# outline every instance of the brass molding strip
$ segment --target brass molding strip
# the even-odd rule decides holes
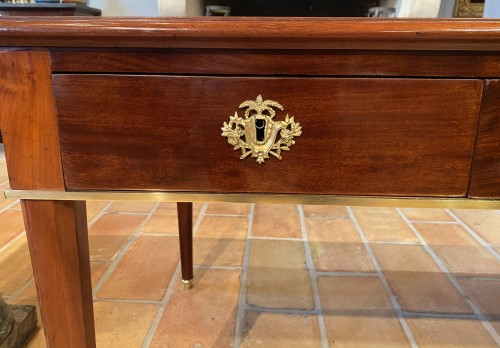
[[[472,209],[500,209],[500,200],[469,199],[461,198],[432,198],[414,197],[410,198],[377,196],[347,196],[325,195],[285,194],[216,193],[182,192],[136,191],[60,191],[26,190],[5,190],[4,197],[12,199],[43,200],[111,200],[134,201],[175,202],[222,202],[245,203],[271,203],[282,204],[286,203],[316,205],[372,206],[377,207],[401,207],[424,208],[449,208]]]

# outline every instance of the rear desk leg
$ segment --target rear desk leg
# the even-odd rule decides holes
[[[192,203],[177,202],[178,221],[179,231],[180,253],[181,260],[182,280],[185,289],[190,289],[193,285],[193,248],[192,223],[193,225],[192,216]]]
[[[46,338],[47,346],[53,348],[96,348],[95,340],[88,239],[85,202],[77,201],[43,201],[23,200],[22,204],[29,247]]]

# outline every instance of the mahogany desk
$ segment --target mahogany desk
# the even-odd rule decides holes
[[[9,18],[0,20],[0,115],[11,189],[5,196],[21,198],[30,250],[48,346],[62,348],[95,346],[85,206],[85,199],[131,199],[179,201],[182,272],[187,285],[191,279],[191,203],[195,201],[283,202],[317,204],[412,206],[434,206],[500,209],[500,21],[466,20],[269,19],[201,18],[197,19]]]

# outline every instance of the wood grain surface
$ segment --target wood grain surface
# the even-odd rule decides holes
[[[480,124],[472,173],[471,184],[469,196],[480,198],[500,198],[500,80],[489,80],[486,84],[480,118]]]
[[[51,348],[95,348],[95,340],[92,295],[87,226],[85,202],[63,201],[28,201],[22,201],[22,206],[30,252],[37,289],[47,346]]]
[[[237,75],[279,75],[283,76],[298,75],[327,76],[409,76],[416,77],[427,76],[450,77],[500,77],[500,53],[494,52],[390,51],[302,50],[247,50],[235,49],[231,50],[211,49],[80,49],[53,49],[51,53],[54,72],[133,73],[155,73]]]
[[[219,192],[260,192],[361,195],[431,196],[466,196],[483,83],[479,80],[284,78],[83,75],[55,75],[54,82],[61,136],[61,148],[67,187],[73,190],[111,190],[144,189]],[[222,124],[237,111],[241,102],[254,99],[260,94],[266,99],[278,101],[303,126],[303,132],[289,152],[284,152],[282,162],[273,157],[260,166],[253,157],[240,160],[241,152],[233,149],[221,135]],[[279,112],[276,120],[284,119],[285,113]]]
[[[459,50],[500,51],[500,20],[415,19],[325,18],[242,18],[228,17],[156,18],[83,18],[45,19],[41,17],[29,20],[17,17],[0,19],[0,46],[82,47],[187,48],[300,49],[355,49],[384,50]]]
[[[56,114],[53,95],[50,56],[49,51],[0,51],[0,113],[1,127],[4,143],[11,189],[41,189],[64,190],[64,185],[56,120]]]

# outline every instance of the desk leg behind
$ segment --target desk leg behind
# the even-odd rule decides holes
[[[182,280],[185,289],[189,289],[192,287],[193,273],[193,251],[192,253],[193,245],[192,226],[193,222],[192,215],[192,203],[179,202],[177,205],[178,219],[179,231],[180,253],[181,260]]]
[[[27,236],[44,326],[47,346],[51,348],[96,348],[95,340],[88,239],[85,202],[79,201],[38,201],[24,200],[22,204]]]

